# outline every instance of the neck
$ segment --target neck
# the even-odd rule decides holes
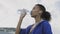
[[[36,16],[35,19],[36,21],[35,22],[37,23],[41,21],[41,17],[40,16]]]

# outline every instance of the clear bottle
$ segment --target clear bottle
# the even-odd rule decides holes
[[[25,11],[28,15],[29,14],[32,12],[26,9],[18,9],[17,13],[20,14],[22,13],[22,15]]]

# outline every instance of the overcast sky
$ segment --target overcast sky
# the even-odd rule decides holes
[[[19,18],[20,14],[19,15],[17,10],[20,9],[24,8],[30,10],[31,12],[31,10],[36,3],[38,3],[42,4],[46,7],[47,11],[49,11],[50,12],[52,16],[52,20],[51,23],[52,29],[54,34],[59,34],[60,30],[60,0],[0,0],[0,27],[15,27],[16,28]],[[22,28],[25,28],[30,25],[34,23],[35,20],[32,18],[31,18],[29,14],[27,15],[26,16],[23,21],[22,26]],[[27,20],[28,20],[28,21],[27,22]]]

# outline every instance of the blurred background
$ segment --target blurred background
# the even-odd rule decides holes
[[[4,33],[9,34],[14,34],[15,33],[15,29],[17,26],[19,19],[20,14],[18,14],[18,9],[20,9],[24,8],[30,11],[31,11],[34,5],[38,3],[44,5],[46,7],[47,11],[49,11],[51,13],[52,17],[52,19],[50,23],[51,25],[53,34],[59,34],[60,32],[60,0],[0,0],[0,34],[6,34]],[[34,23],[34,19],[29,16],[31,15],[27,14],[23,21],[21,28],[25,28]],[[26,21],[27,21],[27,22],[26,23]]]

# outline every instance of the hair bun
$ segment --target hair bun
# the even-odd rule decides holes
[[[50,13],[46,11],[44,12],[43,12],[41,17],[45,20],[46,20],[50,21],[51,17]]]

